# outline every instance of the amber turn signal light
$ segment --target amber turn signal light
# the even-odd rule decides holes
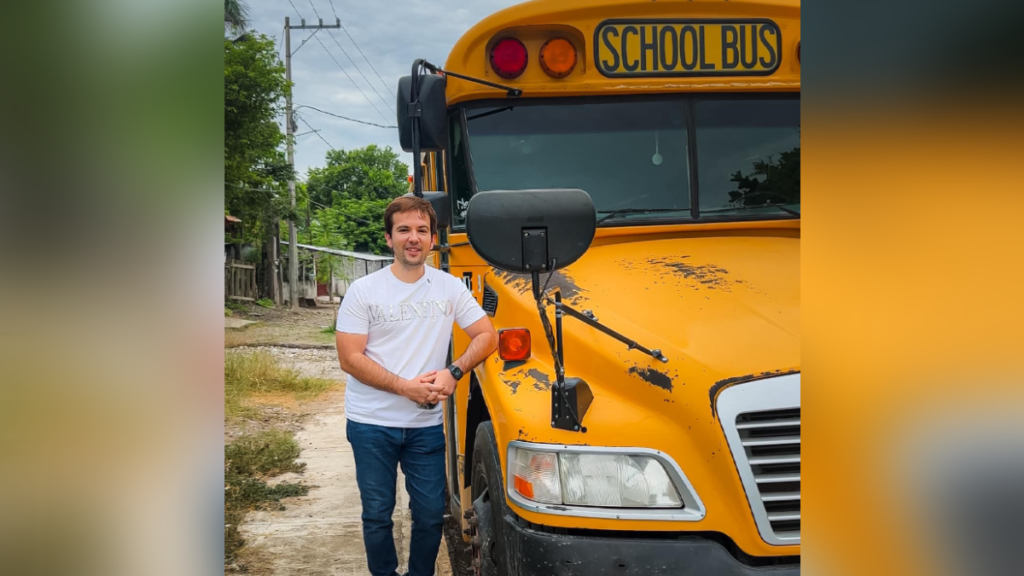
[[[516,475],[514,478],[514,485],[517,492],[530,499],[534,498],[534,493],[532,483],[520,476]]]
[[[573,44],[565,38],[552,38],[543,45],[540,51],[540,64],[545,73],[555,78],[563,78],[572,72],[576,64],[577,58],[576,50]]]
[[[502,360],[509,361],[520,361],[530,358],[531,352],[531,336],[528,329],[520,328],[514,328],[510,329],[504,329],[499,331],[499,356]]]

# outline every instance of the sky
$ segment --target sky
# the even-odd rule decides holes
[[[350,118],[387,126],[395,126],[397,85],[399,77],[409,75],[413,59],[423,58],[442,67],[454,43],[472,26],[495,11],[521,2],[517,0],[247,0],[251,28],[276,40],[284,60],[284,18],[290,16],[292,25],[300,25],[299,18],[305,18],[308,25],[317,23],[317,13],[325,25],[334,24],[336,15],[345,29],[320,30],[312,39],[308,30],[291,30],[293,95],[293,106],[298,110],[295,164],[300,180],[305,180],[309,168],[323,166],[329,149],[351,149],[373,144],[383,147],[390,146],[412,170],[412,154],[401,151],[397,129],[375,127],[344,120],[307,108],[298,108],[303,105]]]

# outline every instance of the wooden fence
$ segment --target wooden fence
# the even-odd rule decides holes
[[[225,294],[229,299],[249,301],[255,301],[257,298],[257,292],[256,273],[255,266],[232,261],[225,266]]]

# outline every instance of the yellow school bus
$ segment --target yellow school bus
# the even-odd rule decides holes
[[[800,6],[798,1],[538,0],[501,10],[474,26],[455,44],[444,67],[418,61],[421,72],[400,81],[398,114],[404,149],[423,153],[424,167],[415,167],[443,222],[433,264],[464,280],[500,332],[500,349],[461,381],[454,397],[444,405],[451,509],[461,520],[477,574],[798,574],[800,562]],[[456,327],[450,354],[459,357],[469,338]],[[580,249],[568,267],[549,256]],[[509,227],[516,232],[498,241],[490,237]]]

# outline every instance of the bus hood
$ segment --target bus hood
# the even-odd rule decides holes
[[[714,393],[730,383],[800,370],[799,229],[720,231],[676,237],[600,237],[582,259],[551,277],[549,288],[558,286],[566,303],[581,311],[588,310],[604,325],[650,349],[660,349],[670,362],[662,363],[573,318],[563,318],[566,375],[582,377],[592,384],[596,397],[615,397],[616,401],[660,406],[673,413],[670,403],[708,409],[710,399],[713,414]],[[498,272],[489,281],[498,295],[501,324],[531,327],[535,361],[550,365],[550,356],[533,299],[528,276]],[[553,379],[553,370],[504,370],[501,377],[508,383],[534,379],[532,388],[545,389],[543,378]]]

